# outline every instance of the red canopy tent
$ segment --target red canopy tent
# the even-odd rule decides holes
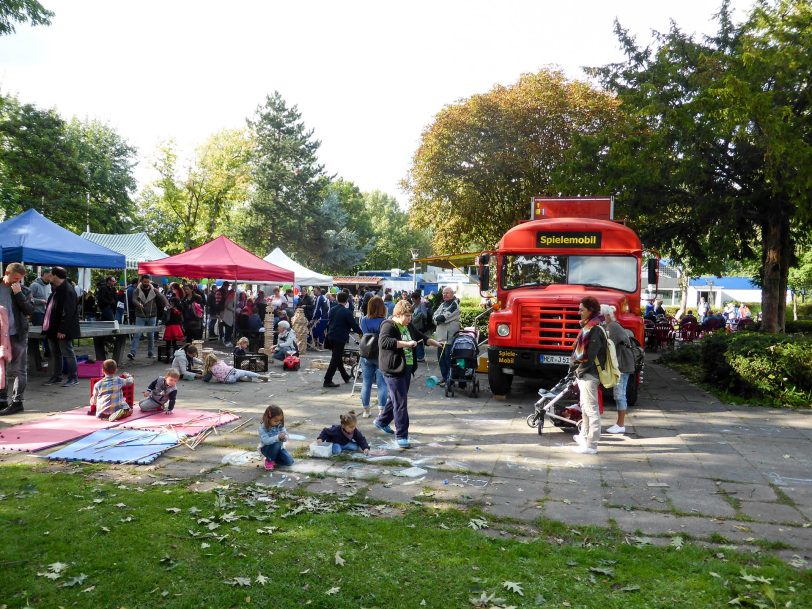
[[[139,273],[194,278],[219,278],[246,281],[281,283],[294,283],[294,273],[266,261],[242,248],[225,236],[220,236],[215,240],[180,254],[150,262],[139,263],[138,268]]]

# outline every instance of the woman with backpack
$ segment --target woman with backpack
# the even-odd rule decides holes
[[[582,424],[580,432],[573,437],[578,446],[573,447],[574,452],[582,454],[596,454],[601,431],[601,422],[598,401],[598,394],[600,384],[596,361],[602,365],[606,366],[607,350],[606,336],[600,327],[600,305],[595,297],[585,297],[580,300],[579,310],[581,330],[579,334],[571,357],[570,372],[575,372],[580,396],[580,404],[582,415]]]
[[[373,296],[367,304],[367,314],[359,321],[363,334],[361,352],[361,368],[363,376],[363,382],[360,397],[363,410],[362,416],[367,419],[370,415],[370,399],[373,382],[377,385],[378,413],[380,415],[386,403],[387,397],[387,389],[383,374],[378,365],[379,350],[378,345],[378,337],[381,325],[387,316],[387,310],[383,300],[378,296]]]
[[[609,434],[625,434],[625,418],[627,407],[627,387],[629,380],[635,371],[635,359],[632,350],[628,331],[621,326],[616,319],[616,307],[608,305],[601,305],[601,313],[605,320],[604,327],[608,336],[613,342],[615,346],[620,374],[619,382],[612,388],[617,411],[617,422],[606,430]]]

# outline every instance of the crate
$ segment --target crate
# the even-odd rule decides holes
[[[92,378],[96,377],[99,378],[103,375],[102,368],[103,362],[89,362],[85,361],[77,364],[77,374],[78,378]]]
[[[170,346],[167,342],[165,344],[157,346],[157,360],[162,362],[171,363],[173,358],[173,354],[171,352]]]
[[[248,370],[254,372],[268,372],[268,356],[265,354],[252,354],[238,355],[234,357],[234,367],[239,369]]]
[[[135,386],[134,384],[135,383],[123,386],[122,391],[124,397],[127,404],[132,408],[134,408],[134,400]],[[102,377],[94,377],[90,379],[90,396],[92,396],[94,387],[96,383],[102,379]],[[124,378],[124,375],[121,376]]]

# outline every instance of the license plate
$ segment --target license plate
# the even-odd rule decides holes
[[[540,364],[559,364],[568,365],[570,362],[570,356],[554,355],[540,355]]]

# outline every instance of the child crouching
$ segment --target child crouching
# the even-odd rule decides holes
[[[317,443],[332,442],[332,450],[334,456],[343,451],[361,451],[365,454],[369,454],[369,446],[367,441],[361,432],[357,427],[357,416],[354,411],[350,411],[340,416],[340,424],[329,427],[323,428],[317,439]]]
[[[273,470],[277,465],[288,466],[294,464],[294,459],[284,447],[284,443],[288,438],[287,431],[284,426],[284,415],[282,409],[275,405],[269,405],[264,412],[259,428],[260,444],[260,452],[265,458],[265,470]]]
[[[176,368],[170,368],[165,373],[163,377],[159,377],[150,383],[147,391],[144,392],[145,399],[139,401],[139,408],[145,412],[153,412],[161,410],[167,415],[171,414],[174,408],[177,394],[177,390],[176,386],[180,378],[180,374]]]
[[[117,364],[115,360],[109,359],[103,362],[102,370],[105,376],[94,385],[90,401],[91,413],[95,411],[96,417],[113,421],[128,417],[132,414],[132,410],[125,400],[122,387],[133,384],[132,375],[126,374],[121,377],[117,375]]]

